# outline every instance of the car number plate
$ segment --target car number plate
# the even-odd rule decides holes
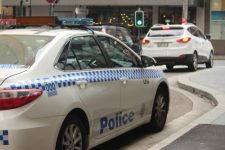
[[[168,47],[168,43],[166,42],[161,42],[156,44],[158,45],[156,46],[161,47]]]

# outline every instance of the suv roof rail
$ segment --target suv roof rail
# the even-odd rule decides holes
[[[181,25],[196,25],[193,23],[184,23]]]

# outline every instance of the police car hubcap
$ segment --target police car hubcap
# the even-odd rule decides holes
[[[63,150],[82,150],[82,135],[80,129],[74,124],[70,124],[72,125],[69,125],[66,129],[64,133],[62,146],[63,148]]]
[[[159,96],[156,102],[156,108],[155,106],[156,111],[155,114],[156,112],[155,116],[157,123],[160,125],[164,124],[166,113],[166,104],[164,96]]]

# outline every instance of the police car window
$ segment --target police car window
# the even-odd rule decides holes
[[[49,36],[31,35],[0,35],[0,64],[18,65],[18,66],[22,68],[31,66],[35,61],[36,56],[41,48],[43,47],[53,39],[54,37]]]
[[[126,39],[122,32],[119,30],[117,30],[116,37],[117,38],[122,41],[125,42],[126,42]]]
[[[117,41],[111,38],[102,36],[99,36],[98,38],[102,45],[105,49],[111,60],[113,64],[113,67],[138,67],[138,63],[136,58],[127,48]]]
[[[104,26],[103,31],[104,32],[113,36],[117,35],[116,34],[116,28],[112,26]]]
[[[71,43],[71,49],[74,53],[78,61],[78,63],[82,70],[83,69],[102,68],[106,68],[107,66],[106,61],[103,55],[101,50],[93,37],[89,36],[86,36],[82,37],[76,37],[72,38]]]
[[[134,44],[130,34],[127,30],[127,29],[121,27],[120,29],[122,34],[124,37],[124,41],[122,41],[128,45],[128,46],[132,46]]]
[[[70,42],[68,42],[64,48],[62,53],[59,58],[58,62],[56,66],[60,69],[65,70],[79,70],[80,68],[80,67],[76,58],[76,56],[74,52],[72,50],[70,44]]]

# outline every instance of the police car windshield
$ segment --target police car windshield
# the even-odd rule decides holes
[[[22,68],[31,66],[35,61],[35,57],[39,49],[41,48],[54,38],[50,36],[46,36],[26,35],[0,35],[0,65],[14,65]]]

